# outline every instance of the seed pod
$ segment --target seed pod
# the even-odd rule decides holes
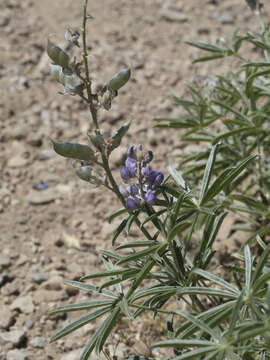
[[[53,43],[49,40],[48,39],[47,48],[47,54],[56,65],[59,65],[64,68],[68,68],[69,66],[70,58],[68,54],[59,47]]]
[[[113,92],[118,90],[123,86],[126,84],[130,77],[131,73],[131,72],[130,68],[128,68],[120,71],[111,78],[107,85],[107,88]]]
[[[108,90],[103,94],[102,101],[102,105],[105,110],[110,110],[111,106],[112,96],[111,92]]]
[[[62,156],[75,159],[89,161],[94,161],[95,159],[95,154],[93,150],[88,146],[75,143],[63,142],[56,142],[52,141],[55,152]]]
[[[77,176],[82,180],[89,182],[98,186],[99,186],[104,183],[102,176],[97,170],[90,166],[85,166],[78,168],[76,171]]]
[[[52,76],[56,81],[60,83],[65,87],[66,91],[73,94],[77,94],[80,90],[82,84],[79,80],[75,74],[69,75],[64,73],[62,67],[58,65],[56,65],[50,64],[50,71]]]
[[[103,137],[103,135],[98,132],[97,131],[95,135],[92,135],[88,134],[88,136],[92,144],[101,152],[105,149],[105,141]]]
[[[116,148],[121,144],[121,141],[124,136],[127,132],[129,128],[130,124],[130,121],[128,121],[110,137],[110,145],[109,150],[110,152],[114,150]]]

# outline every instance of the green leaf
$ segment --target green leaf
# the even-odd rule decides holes
[[[106,319],[103,323],[100,329],[101,329],[99,335],[97,339],[95,348],[96,350],[97,355],[99,355],[102,350],[104,344],[109,335],[110,335],[111,331],[115,324],[120,311],[120,307],[118,306],[116,306],[112,311],[111,313]]]
[[[256,155],[252,155],[242,161],[236,166],[232,168],[227,169],[221,174],[218,177],[211,186],[205,194],[201,202],[201,205],[203,205],[214,198],[214,197],[222,191],[227,186],[232,183],[232,182],[256,157]]]
[[[220,54],[216,55],[201,57],[197,58],[191,62],[193,63],[191,64],[195,64],[201,62],[211,61],[224,58],[226,56],[224,55],[218,55]]]
[[[220,140],[237,135],[242,134],[243,136],[256,135],[258,131],[254,126],[249,126],[247,127],[242,127],[238,129],[232,130],[215,137],[212,143],[215,144],[219,142]]]
[[[56,153],[64,157],[88,161],[94,161],[96,160],[94,151],[88,146],[75,143],[63,142],[54,142],[52,139],[53,146]]]
[[[114,233],[113,240],[112,238],[112,243],[113,247],[115,245],[115,241],[116,241],[118,237],[122,232],[125,228],[128,221],[130,217],[131,216],[129,216],[125,218],[120,224],[117,228],[115,232]]]
[[[95,319],[101,316],[107,312],[111,310],[111,305],[110,305],[96,311],[92,313],[88,314],[66,326],[58,332],[51,338],[50,342],[53,342],[65,336],[79,328],[85,325]]]
[[[188,191],[189,189],[185,181],[182,177],[180,173],[181,172],[179,172],[175,169],[169,165],[168,170],[170,174],[178,185],[183,188],[183,189]]]
[[[100,306],[113,304],[113,301],[111,300],[103,300],[99,301],[92,301],[74,304],[70,304],[63,306],[61,306],[51,310],[49,313],[50,315],[62,312],[68,312],[85,310],[97,307],[101,307]]]
[[[208,280],[217,284],[223,287],[229,291],[236,295],[239,294],[239,290],[226,281],[215,275],[201,269],[195,269],[191,271],[201,276]]]
[[[210,44],[206,42],[202,42],[196,41],[198,42],[187,42],[185,43],[192,46],[206,51],[218,53],[222,53],[228,49],[220,47],[219,46]]]
[[[245,262],[245,284],[247,293],[249,293],[251,285],[252,266],[252,259],[250,249],[248,245],[247,244],[244,248]]]
[[[119,260],[117,261],[117,265],[121,265],[120,264],[132,261],[136,261],[136,260],[140,259],[145,256],[155,252],[159,249],[160,245],[160,244],[153,246],[147,249],[137,252],[131,254],[123,257]]]
[[[188,320],[198,327],[200,329],[210,335],[213,339],[218,340],[218,333],[213,330],[215,329],[211,329],[205,322],[194,316],[186,312],[179,310],[175,310],[175,313],[183,317],[187,320]]]
[[[121,245],[116,248],[116,250],[118,250],[128,248],[145,247],[149,246],[153,246],[157,244],[157,242],[156,241],[148,240],[143,240],[139,241],[129,242]],[[126,272],[126,269],[125,270]]]
[[[257,279],[262,275],[263,269],[266,264],[266,263],[269,259],[270,248],[270,244],[268,244],[261,255],[255,269],[252,280],[252,284],[256,286]]]
[[[171,340],[161,341],[153,344],[151,347],[175,347],[179,348],[193,346],[211,346],[216,345],[211,342],[206,340],[188,339],[173,339]]]
[[[121,209],[115,212],[107,218],[107,221],[110,223],[112,223],[113,220],[119,216],[127,212],[128,212],[126,208],[121,208]]]
[[[201,356],[206,354],[210,352],[213,352],[217,350],[217,346],[215,345],[211,345],[213,346],[208,346],[195,350],[190,351],[183,354],[183,355],[178,356],[173,360],[181,360],[198,359],[202,359]]]
[[[100,288],[92,285],[90,285],[77,281],[65,281],[64,283],[71,286],[87,292],[94,293],[102,295],[106,297],[109,297],[114,299],[118,297],[113,293],[112,292],[107,290],[101,291],[98,289]]]
[[[219,101],[213,101],[214,104],[219,106],[232,113],[235,114],[238,119],[242,121],[240,122],[243,124],[250,124],[250,122],[249,118],[242,113],[236,110],[237,109],[230,106],[227,104],[223,103]]]
[[[200,198],[199,202],[200,204],[208,188],[215,163],[216,156],[218,149],[221,144],[222,143],[219,143],[214,146],[213,146],[208,159],[205,169],[201,187]]]

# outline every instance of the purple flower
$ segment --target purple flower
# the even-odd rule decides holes
[[[144,158],[144,164],[146,164],[150,163],[153,159],[154,156],[152,151],[150,150]]]
[[[128,198],[126,201],[126,206],[128,210],[132,211],[136,209],[140,204],[140,199],[139,199],[135,197],[133,198]]]
[[[120,169],[120,173],[121,177],[124,181],[129,180],[130,176],[130,174],[128,170],[125,166],[122,166],[121,171]]]
[[[130,195],[134,197],[135,196],[139,193],[139,189],[138,186],[134,185],[131,185],[127,187],[127,191]]]
[[[145,199],[148,204],[153,205],[156,201],[156,197],[154,193],[150,190],[149,189],[145,195]]]
[[[134,155],[134,145],[130,145],[132,146],[129,146],[127,151],[128,157],[133,157]]]
[[[157,171],[152,171],[149,175],[147,179],[150,187],[152,190],[156,188],[157,186],[161,184],[164,178],[164,176],[161,172]]]
[[[125,165],[127,170],[129,174],[129,178],[134,177],[136,176],[137,164],[136,160],[130,157],[128,157],[125,162]]]
[[[142,172],[143,176],[148,177],[150,173],[150,166],[147,164],[142,170]]]
[[[129,192],[127,190],[125,186],[124,188],[121,184],[119,187],[119,189],[120,193],[124,196],[129,196]]]

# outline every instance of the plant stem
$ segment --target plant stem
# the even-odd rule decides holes
[[[82,30],[81,28],[82,33],[83,49],[82,57],[83,57],[85,72],[85,84],[87,93],[87,97],[89,106],[89,109],[91,113],[94,126],[96,129],[100,129],[99,128],[97,117],[97,110],[94,104],[93,103],[93,99],[91,89],[91,82],[89,74],[88,59],[88,55],[86,41],[86,30],[87,14],[87,10],[88,0],[84,0],[83,17]]]

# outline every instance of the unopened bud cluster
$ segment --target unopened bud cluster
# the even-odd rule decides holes
[[[151,150],[146,153],[143,152],[142,145],[137,146],[130,146],[127,151],[127,157],[125,161],[125,165],[120,169],[120,174],[125,186],[120,186],[120,191],[126,198],[126,206],[128,210],[132,211],[141,206],[145,202],[150,205],[156,204],[156,198],[155,191],[161,184],[163,182],[164,176],[161,172],[155,170],[151,170],[149,165],[153,158],[153,153]]]

